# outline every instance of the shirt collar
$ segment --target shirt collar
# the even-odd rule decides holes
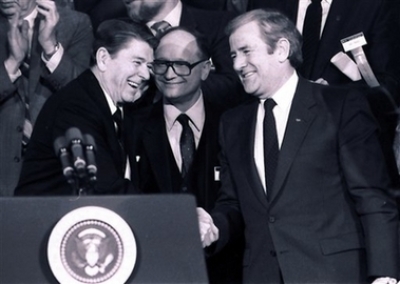
[[[34,9],[33,9],[31,13],[24,18],[24,20],[28,21],[29,25],[29,28],[33,28],[34,24],[34,22],[38,14],[38,12],[36,8]]]
[[[204,124],[205,118],[205,114],[204,101],[202,93],[201,93],[198,99],[193,105],[193,106],[184,113],[188,115],[192,123],[198,131],[201,131],[202,127]],[[167,126],[167,130],[170,131],[174,124],[177,118],[182,112],[175,107],[175,106],[168,104],[164,104],[164,115],[166,122]]]
[[[180,0],[177,4],[163,20],[167,22],[173,27],[179,26],[179,24],[182,12],[182,3]],[[151,21],[146,24],[149,28],[155,23],[159,21]]]
[[[271,97],[275,102],[280,109],[285,109],[289,108],[293,99],[295,93],[299,78],[296,72],[294,71],[293,73],[281,88],[276,91]],[[259,101],[264,104],[265,99]]]
[[[117,107],[114,103],[110,95],[103,89],[103,92],[107,101],[109,107],[112,115],[113,114],[116,112],[117,108]]]

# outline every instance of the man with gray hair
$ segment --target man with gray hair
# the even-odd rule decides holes
[[[255,99],[223,114],[220,125],[221,163],[221,186],[219,198],[210,216],[203,208],[198,209],[202,241],[205,247],[216,241],[212,249],[218,251],[244,230],[246,243],[243,265],[243,278],[245,283],[395,283],[398,276],[398,214],[395,201],[388,195],[389,179],[378,139],[376,122],[363,95],[353,90],[332,87],[310,82],[298,76],[295,69],[301,62],[301,36],[288,18],[276,11],[254,10],[235,18],[228,26],[229,40],[235,69],[247,93],[251,94]]]

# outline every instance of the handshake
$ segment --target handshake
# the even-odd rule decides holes
[[[197,208],[197,212],[199,223],[199,227],[202,245],[203,247],[204,248],[211,245],[214,242],[218,240],[219,236],[219,232],[218,228],[214,225],[212,218],[203,208],[199,207]]]

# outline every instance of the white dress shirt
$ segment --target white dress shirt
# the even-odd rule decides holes
[[[279,148],[281,148],[283,141],[286,127],[291,106],[299,78],[296,72],[293,72],[292,76],[288,80],[276,93],[270,97],[278,104],[274,107],[273,112],[275,120],[277,133],[278,143]],[[265,99],[259,101],[257,113],[257,117],[254,144],[254,158],[257,170],[264,189],[266,189],[264,158],[263,124],[265,113],[264,105]]]
[[[166,124],[166,129],[170,145],[177,165],[181,172],[182,166],[182,159],[180,151],[180,138],[182,131],[182,126],[176,119],[182,113],[175,106],[168,104],[164,104],[164,116]],[[204,126],[205,118],[205,113],[203,95],[201,94],[195,104],[188,110],[184,113],[190,118],[189,125],[193,131],[195,142],[196,150],[198,146]]]
[[[299,0],[299,2],[297,20],[296,26],[299,32],[302,34],[305,16],[306,15],[306,11],[308,7],[311,2],[311,0]],[[322,15],[321,30],[320,35],[323,35],[322,34],[331,5],[333,0],[323,0],[321,1],[322,9]]]

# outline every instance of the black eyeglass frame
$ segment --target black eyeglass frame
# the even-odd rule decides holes
[[[165,75],[170,67],[171,67],[175,74],[179,76],[190,76],[191,74],[192,69],[199,64],[203,62],[208,61],[208,59],[203,59],[198,61],[191,64],[189,62],[185,61],[178,61],[158,60],[154,60],[153,62],[149,63],[149,67],[155,75]],[[177,72],[174,66],[174,64],[184,65],[189,69],[188,74],[182,74]],[[155,64],[167,66],[164,72],[156,72],[155,69],[157,69],[153,66],[157,65]]]

